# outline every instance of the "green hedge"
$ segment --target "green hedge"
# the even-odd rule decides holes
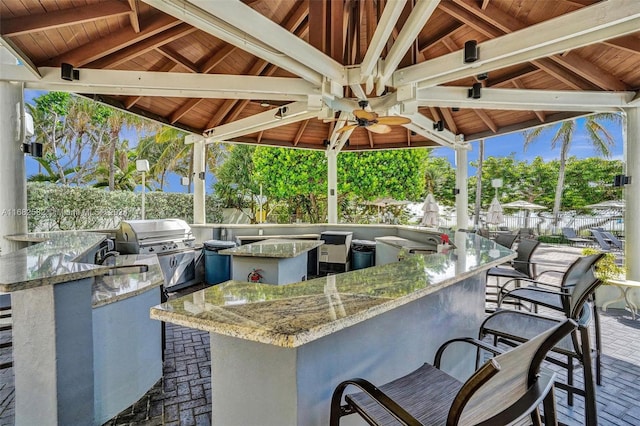
[[[27,187],[27,200],[28,228],[30,232],[81,229],[114,229],[122,220],[141,219],[141,194],[128,191],[107,191],[103,189],[88,187],[73,187],[44,183],[28,182]],[[180,218],[189,223],[193,223],[193,195],[180,193],[146,192],[145,215],[147,219],[170,218]],[[206,196],[207,223],[220,223],[222,219],[222,209],[214,196]]]

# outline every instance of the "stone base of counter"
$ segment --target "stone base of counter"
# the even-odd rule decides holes
[[[93,309],[93,337],[95,396],[95,424],[103,424],[142,397],[162,376],[162,336],[161,329],[162,323],[149,319],[149,308],[160,302],[160,287],[155,287],[129,298],[101,306]]]
[[[15,413],[16,425],[93,425],[94,379],[93,375],[92,320],[91,296],[93,279],[87,278],[51,286],[45,286],[16,292],[11,295],[13,324],[13,351],[15,382]]]
[[[450,338],[476,335],[484,314],[484,274],[470,277],[448,287],[368,320],[295,348],[285,348],[211,333],[212,385],[212,424],[217,425],[234,426],[257,424],[264,426],[299,425],[328,425],[329,403],[334,387],[343,380],[355,377],[362,377],[379,384],[406,374],[426,362],[431,362],[439,345]],[[463,379],[472,372],[475,356],[474,351],[461,350],[454,345],[447,353],[444,369]],[[347,416],[343,424],[355,424]]]

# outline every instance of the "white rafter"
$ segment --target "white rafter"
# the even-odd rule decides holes
[[[403,116],[412,119],[411,123],[403,125],[404,127],[421,135],[441,145],[452,148],[455,148],[457,143],[457,136],[447,129],[441,131],[437,131],[433,129],[434,122],[423,115],[419,113],[409,114],[403,114]]]
[[[389,0],[386,4],[366,53],[361,64],[360,74],[362,82],[373,73],[382,52],[394,28],[396,23],[399,18],[406,3],[406,0]]]
[[[420,88],[428,87],[525,62],[544,57],[635,32],[640,28],[640,2],[636,0],[608,0],[576,11],[479,44],[479,59],[475,62],[464,64],[462,51],[453,52],[425,62],[398,70],[393,74],[392,83],[395,86],[417,83]]]
[[[188,0],[189,2],[247,34],[259,34],[260,40],[273,49],[300,63],[304,63],[307,67],[318,72],[327,78],[346,85],[346,72],[341,64],[303,40],[245,4],[238,0],[213,1],[209,0]]]
[[[580,111],[595,112],[618,111],[623,107],[627,106],[634,96],[634,92],[570,91],[519,89],[485,88],[481,89],[481,99],[468,98],[468,87],[439,86],[416,90],[415,100],[419,106],[453,107],[479,109],[517,110],[560,111]]]
[[[307,102],[295,102],[282,106],[288,109],[282,118],[276,118],[277,109],[270,110],[245,118],[207,130],[205,143],[209,144],[216,142],[227,141],[234,138],[284,125],[312,118],[317,117],[319,110],[311,109]]]
[[[162,72],[107,70],[80,69],[80,79],[72,81],[61,80],[59,67],[43,67],[38,69],[43,78],[37,79],[22,66],[4,67],[0,79],[7,79],[25,81],[27,88],[87,93],[122,95],[238,99],[282,100],[286,101],[307,100],[309,96],[319,96],[321,90],[305,80],[296,78],[211,74],[193,74]]]
[[[153,7],[177,18],[201,30],[254,55],[261,58],[274,65],[287,70],[300,77],[316,85],[320,85],[323,79],[322,74],[308,66],[286,55],[248,33],[240,30],[207,12],[184,0],[180,1],[166,0],[142,0]],[[298,38],[291,34],[291,38]]]
[[[419,0],[415,5],[410,15],[399,34],[392,47],[385,59],[376,85],[377,89],[377,94],[381,95],[384,90],[385,86],[389,80],[409,48],[414,44],[417,37],[424,28],[427,21],[439,4],[441,0]]]

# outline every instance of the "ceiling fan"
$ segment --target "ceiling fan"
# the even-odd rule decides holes
[[[391,132],[391,126],[411,123],[411,120],[407,118],[399,116],[380,116],[376,113],[365,110],[368,105],[368,101],[362,100],[358,102],[361,109],[357,109],[352,112],[356,120],[347,120],[348,122],[352,122],[354,124],[348,124],[339,129],[337,132],[342,133],[359,127],[363,127],[369,131],[376,133],[383,134]]]

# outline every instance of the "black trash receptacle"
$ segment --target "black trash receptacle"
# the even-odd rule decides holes
[[[231,256],[218,254],[219,250],[236,247],[236,243],[232,241],[216,240],[209,240],[204,242],[205,266],[205,283],[208,285],[214,285],[231,279]]]
[[[375,256],[376,242],[369,240],[352,240],[351,246],[352,252],[352,270],[361,269],[373,266],[375,265]]]

